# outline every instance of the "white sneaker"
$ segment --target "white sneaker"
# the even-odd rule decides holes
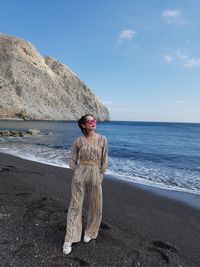
[[[85,235],[83,240],[86,244],[87,243],[93,238],[91,238],[86,235]]]
[[[66,242],[65,242],[63,246],[63,253],[67,255],[71,252],[72,248],[72,243]]]

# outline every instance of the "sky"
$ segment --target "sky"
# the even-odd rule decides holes
[[[42,56],[50,55],[70,67],[96,94],[108,109],[112,120],[184,122],[200,122],[200,0],[194,0],[96,0],[0,0],[1,7],[0,26],[0,32],[16,36],[27,40],[34,44]]]

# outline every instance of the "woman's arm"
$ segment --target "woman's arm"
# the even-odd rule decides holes
[[[78,157],[78,153],[79,151],[77,137],[73,143],[69,159],[69,167],[74,171],[76,169],[77,165]]]
[[[102,152],[101,167],[101,173],[104,175],[105,172],[107,167],[108,157],[108,144],[107,139],[104,135],[104,140]]]

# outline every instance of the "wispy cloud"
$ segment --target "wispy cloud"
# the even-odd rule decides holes
[[[181,14],[179,10],[172,10],[168,9],[170,10],[164,10],[162,13],[162,17],[167,18],[176,18],[180,16]]]
[[[123,30],[119,35],[119,39],[122,41],[130,41],[135,37],[136,33],[137,32],[131,29],[126,29],[128,30]]]
[[[177,59],[178,57],[179,61],[180,59],[184,67],[189,68],[196,67],[200,67],[200,58],[189,57],[189,56],[185,54],[178,50],[177,52],[176,50]]]
[[[131,112],[134,113],[138,113],[141,111],[139,110],[130,108],[118,107],[108,107],[108,110],[111,112],[118,112],[127,113]]]
[[[139,110],[134,109],[127,107],[123,107],[115,106],[113,101],[107,100],[106,101],[102,101],[103,104],[107,106],[107,109],[111,112],[117,112],[115,113],[119,112],[120,114],[120,112],[124,113],[135,112],[139,112]]]
[[[175,103],[179,105],[184,103],[183,102],[182,100],[181,100],[176,100]]]
[[[168,22],[166,23],[173,24],[185,24],[187,22],[184,18],[183,20],[183,15],[181,11],[177,9],[167,9],[169,10],[164,10],[161,15],[163,19],[164,19]]]
[[[191,57],[183,53],[179,50],[175,51],[177,52],[173,52],[173,56],[168,54],[164,55],[164,61],[168,63],[176,62],[180,62],[183,67],[186,68],[191,68],[200,67],[200,58],[195,57]]]
[[[164,59],[167,63],[171,63],[173,59],[172,56],[168,55],[164,55]]]

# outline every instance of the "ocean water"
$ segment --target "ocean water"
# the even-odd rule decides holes
[[[188,192],[200,195],[200,124],[184,123],[141,122],[111,121],[113,122],[97,122],[97,132],[106,136],[108,140],[109,148],[109,159],[107,173],[117,179],[121,179],[162,188],[173,190]],[[68,168],[70,148],[75,137],[79,136],[81,133],[76,122],[34,121],[0,121],[0,130],[18,130],[25,131],[30,128],[37,128],[42,132],[42,136],[30,137],[0,137],[0,152],[6,153],[18,156],[22,158],[49,164]]]

